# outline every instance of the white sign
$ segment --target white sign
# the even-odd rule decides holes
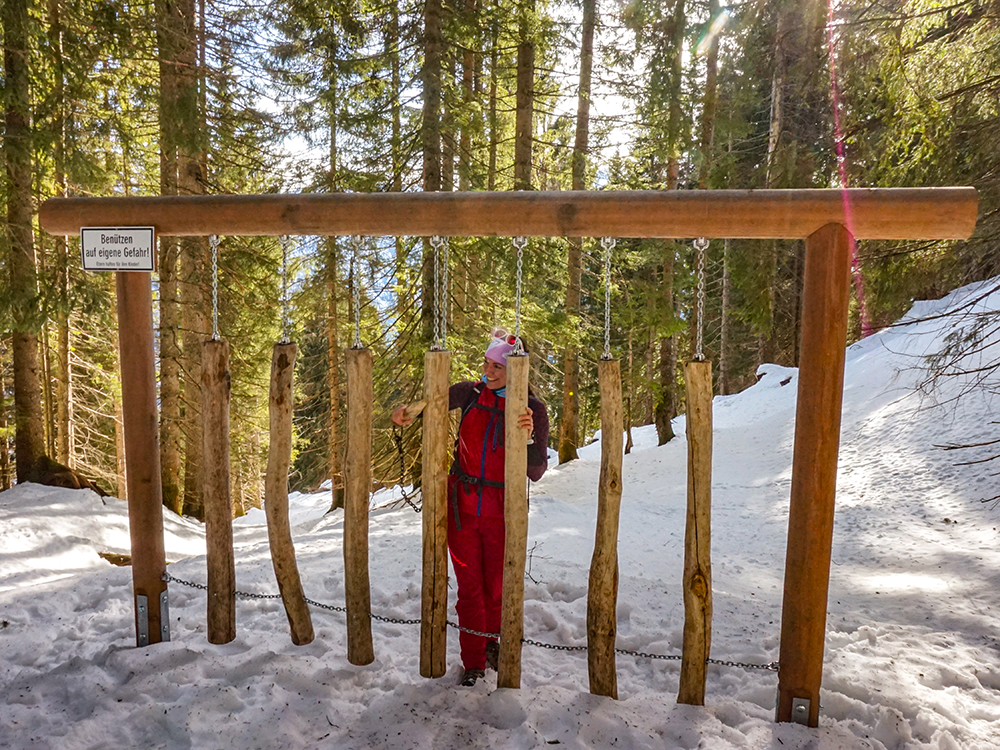
[[[154,270],[154,261],[155,239],[153,227],[83,227],[81,231],[81,249],[84,271],[137,271],[150,272]]]

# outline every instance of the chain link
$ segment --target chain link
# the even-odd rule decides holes
[[[350,270],[353,300],[354,334],[354,342],[351,348],[358,349],[364,348],[361,341],[360,324],[360,280],[359,257],[362,247],[363,239],[359,234],[351,237],[351,243],[353,251]]]
[[[433,311],[434,339],[432,350],[437,351],[442,351],[446,349],[447,331],[447,309],[448,245],[448,238],[440,236],[431,236],[430,241],[434,254],[434,307]]]
[[[289,307],[290,307],[289,290],[289,284],[288,259],[291,240],[290,235],[280,235],[279,240],[282,251],[282,270],[281,274],[282,284],[281,300],[282,312],[282,335],[280,343],[285,344],[290,343],[290,331],[291,325]]]
[[[696,251],[697,296],[696,301],[696,342],[694,358],[697,362],[704,361],[703,343],[705,293],[705,273],[706,251],[709,246],[709,240],[703,237],[695,239],[694,244]]]
[[[212,341],[219,341],[220,335],[218,321],[218,251],[220,240],[218,235],[213,234],[209,236],[209,242],[211,250],[212,264],[212,314],[213,328]]]
[[[604,254],[605,309],[604,320],[604,351],[601,359],[608,360],[612,359],[610,348],[610,327],[611,305],[611,254],[616,245],[616,238],[612,237],[603,237],[600,241]]]
[[[707,658],[705,663],[731,667],[779,672],[779,663],[775,661],[765,664],[748,663]],[[575,646],[547,643],[522,637],[521,644],[553,650],[568,652],[584,652],[588,650],[587,645]],[[682,659],[682,655],[672,654],[659,654],[616,648],[614,653],[628,656],[661,660],[678,661]],[[464,627],[450,620],[446,620],[446,625],[461,632],[489,639],[499,641],[501,635]],[[369,613],[372,620],[394,624],[409,625],[422,625],[422,619],[395,618]],[[161,579],[166,582],[172,582],[208,592],[208,585],[177,578],[164,571]],[[240,598],[258,600],[276,600],[282,598],[281,594],[262,594],[245,592],[237,590],[234,594]],[[307,604],[325,610],[346,613],[347,607],[327,604],[304,598]]]
[[[521,323],[521,307],[523,272],[523,252],[528,244],[528,239],[522,236],[513,238],[513,244],[517,251],[516,278],[515,305],[515,347],[514,354],[520,354],[524,351],[520,337]]]

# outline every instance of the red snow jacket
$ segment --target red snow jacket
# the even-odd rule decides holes
[[[464,381],[452,385],[449,390],[449,409],[462,408],[462,413],[454,459],[449,478],[449,494],[454,509],[466,514],[490,517],[503,517],[505,460],[504,445],[505,423],[504,419],[505,399],[486,387],[483,382]],[[533,419],[533,442],[527,446],[527,476],[534,481],[540,479],[547,467],[547,448],[549,433],[549,424],[545,405],[535,397],[529,396],[528,403]]]

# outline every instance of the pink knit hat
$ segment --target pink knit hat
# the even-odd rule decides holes
[[[506,366],[506,358],[516,347],[516,338],[502,329],[495,329],[492,333],[492,337],[485,352],[485,357],[501,365]]]

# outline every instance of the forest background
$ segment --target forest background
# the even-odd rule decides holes
[[[717,0],[548,1],[544,0],[272,0],[264,4],[239,0],[2,0],[4,207],[0,283],[0,489],[43,475],[56,460],[125,499],[114,275],[81,271],[78,238],[48,236],[37,227],[37,206],[50,196],[490,190],[800,188],[974,185],[980,192],[980,220],[968,242],[858,242],[854,259],[850,338],[859,339],[898,318],[915,298],[936,297],[962,284],[998,275],[1000,183],[1000,0],[742,0],[723,7]],[[285,334],[298,343],[292,489],[313,488],[332,476],[336,506],[343,449],[344,349],[359,339],[374,351],[376,406],[410,401],[419,393],[423,353],[433,340],[433,251],[427,238],[370,239],[222,237],[217,276],[219,330],[232,346],[232,472],[234,515],[260,503],[267,434],[270,347]],[[560,462],[572,459],[598,426],[596,371],[605,336],[604,257],[599,241],[533,239],[524,255],[521,325],[532,351],[532,385],[548,406]],[[611,254],[610,349],[622,362],[626,426],[656,423],[660,444],[672,439],[670,419],[683,409],[679,363],[691,356],[694,334],[695,256],[690,243],[619,238]],[[160,238],[154,289],[164,504],[177,512],[202,518],[201,342],[212,333],[212,265],[208,238]],[[752,383],[761,362],[797,365],[804,243],[800,241],[712,241],[706,264],[705,353],[714,363],[717,393],[733,393]],[[510,238],[452,238],[447,259],[447,327],[453,379],[476,377],[488,333],[494,325],[514,326],[517,259]],[[414,429],[394,433],[386,409],[375,408],[374,476],[378,483],[412,482],[419,438]]]

